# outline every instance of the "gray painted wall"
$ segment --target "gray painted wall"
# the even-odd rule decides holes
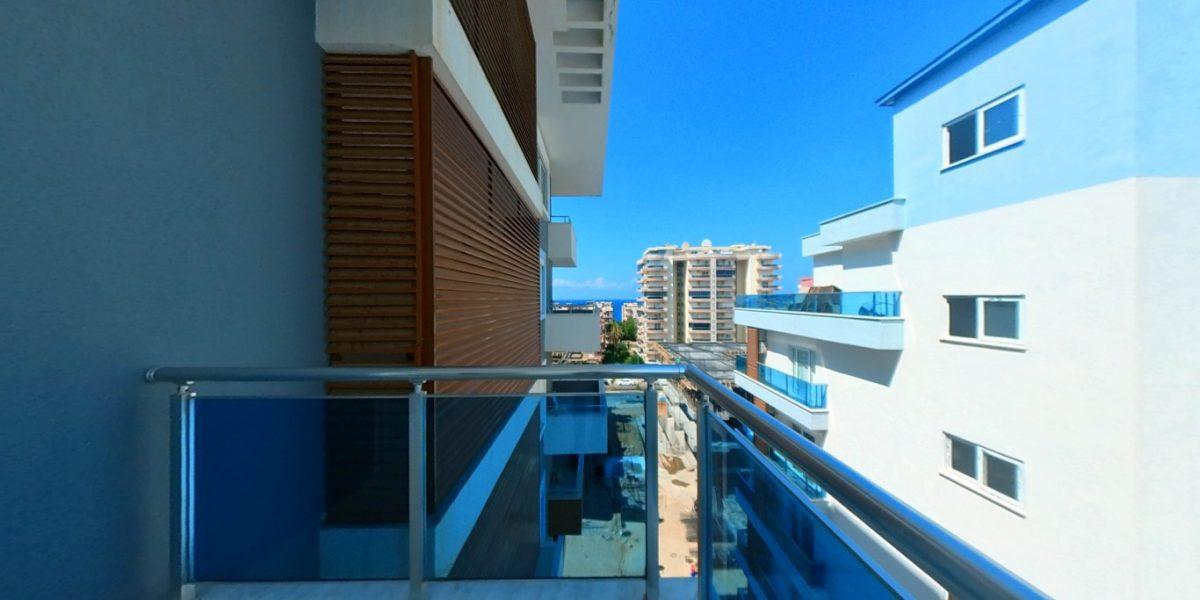
[[[151,365],[323,365],[320,53],[313,40],[313,2],[288,0],[243,2],[170,2],[141,0],[120,2],[6,2],[0,22],[0,310],[0,584],[4,597],[160,598],[167,593],[168,479],[168,386],[147,386],[139,377]]]

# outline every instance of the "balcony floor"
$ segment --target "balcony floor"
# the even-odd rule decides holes
[[[523,580],[435,581],[426,584],[426,597],[436,599],[462,599],[527,600],[569,598],[573,600],[603,599],[626,600],[641,600],[644,596],[644,583],[640,580]],[[341,598],[395,600],[409,598],[409,585],[402,581],[376,581],[370,582],[226,583],[209,583],[196,585],[196,598],[205,600],[332,600]],[[696,595],[696,578],[669,578],[660,581],[660,597],[664,600],[694,599]]]

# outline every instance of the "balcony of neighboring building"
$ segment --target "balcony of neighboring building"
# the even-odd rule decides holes
[[[811,383],[800,378],[761,363],[749,364],[745,355],[738,355],[736,359],[735,385],[765,401],[777,410],[810,431],[824,431],[828,429],[827,385]]]
[[[545,352],[579,352],[592,353],[601,351],[601,322],[600,311],[595,305],[582,305],[580,306],[556,306],[546,315],[545,324],[546,329]]]
[[[548,246],[547,253],[552,267],[576,267],[576,239],[573,225],[569,218],[564,216],[554,216],[548,226]]]
[[[893,198],[864,207],[822,222],[817,233],[802,237],[802,256],[809,257],[840,251],[843,245],[874,237],[902,231],[907,225],[906,201],[902,198]]]
[[[818,340],[878,350],[902,350],[904,342],[904,321],[900,313],[900,291],[834,291],[797,294],[768,294],[741,296],[736,301],[735,320],[738,325],[785,333]]]

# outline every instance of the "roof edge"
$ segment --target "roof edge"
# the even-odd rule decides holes
[[[966,50],[1022,12],[1031,5],[1042,0],[1017,0],[974,30],[958,42],[881,96],[875,102],[877,106],[893,106],[897,98],[948,62]]]

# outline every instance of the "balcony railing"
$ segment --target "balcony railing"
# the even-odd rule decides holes
[[[912,595],[862,552],[865,537],[846,531],[847,518],[831,519],[828,510],[847,510],[879,536],[880,551],[900,553],[954,598],[1044,598],[1039,591],[692,365],[560,365],[522,367],[340,368],[158,368],[146,373],[146,381],[176,384],[171,400],[171,573],[176,595],[189,596],[200,582],[374,579],[408,581],[410,598],[421,598],[427,587],[466,578],[497,578],[477,569],[529,563],[525,578],[633,577],[644,578],[647,598],[658,598],[658,468],[658,419],[656,380],[686,379],[697,392],[699,598],[822,596],[852,590],[855,598]],[[570,394],[557,383],[632,377],[647,383],[640,394]],[[547,452],[543,445],[544,429],[570,426],[617,443]],[[329,482],[333,442],[365,458],[382,455],[381,470],[358,469],[370,463],[353,463],[352,479]],[[383,510],[382,523],[329,524],[330,493],[341,502]],[[338,406],[379,419],[347,438],[327,427]],[[583,499],[590,515],[609,510],[621,533],[604,537],[608,526],[580,531]],[[450,393],[467,385],[494,387],[501,382],[508,393]],[[591,534],[583,557],[570,557],[570,540]],[[467,429],[481,421],[500,425],[492,435],[472,436]],[[823,508],[813,503],[820,490],[838,502]],[[394,492],[400,504],[372,504]],[[502,487],[505,501],[495,505],[488,499]],[[455,410],[473,418],[443,422]],[[531,553],[519,549],[523,536],[532,540]],[[522,518],[507,520],[508,510],[517,510]],[[201,590],[218,590],[222,584],[209,583]],[[574,444],[570,435],[557,437],[564,444]]]
[[[757,367],[757,376],[752,378],[785,395],[789,398],[809,408],[816,409],[827,409],[827,385],[811,383],[760,363]],[[747,361],[745,355],[738,355],[735,361],[737,370],[750,377],[747,371]]]
[[[874,317],[900,317],[900,291],[856,291],[854,292],[815,292],[800,294],[768,294],[739,296],[736,301],[737,308],[796,312]]]

